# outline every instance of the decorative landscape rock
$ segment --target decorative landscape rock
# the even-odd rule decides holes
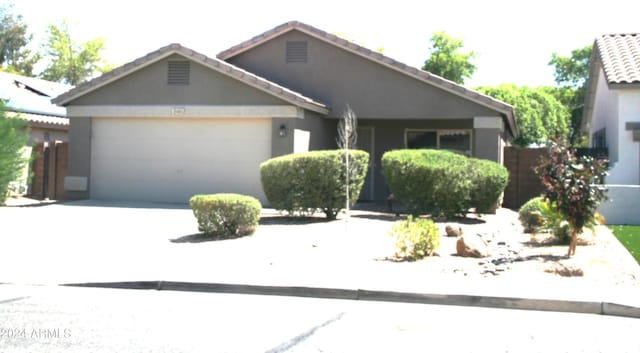
[[[458,256],[465,257],[469,257],[480,258],[489,256],[489,250],[487,242],[479,236],[475,235],[462,235],[458,237],[456,244],[456,251]]]
[[[581,268],[575,264],[570,262],[566,263],[556,262],[549,267],[544,270],[545,272],[559,275],[563,277],[580,277],[584,276],[584,272],[582,268]]]
[[[461,227],[456,228],[451,226],[452,225],[447,225],[445,229],[446,235],[449,237],[458,237],[462,235],[463,233],[463,231]]]

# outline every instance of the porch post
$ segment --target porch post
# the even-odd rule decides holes
[[[503,164],[503,152],[504,142],[503,140],[504,124],[502,117],[474,117],[474,136],[473,141],[474,145],[473,156],[477,158],[486,159],[494,161]]]

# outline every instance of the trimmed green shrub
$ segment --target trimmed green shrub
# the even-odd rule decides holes
[[[223,237],[229,237],[247,235],[252,234],[257,228],[261,210],[261,202],[254,197],[236,194],[213,194],[209,195],[195,195],[190,199],[189,204],[198,222],[198,229],[208,235]]]
[[[469,158],[469,171],[472,176],[471,205],[476,208],[476,212],[481,213],[494,213],[498,205],[499,200],[509,181],[509,172],[503,165],[489,160]]]
[[[545,201],[542,197],[536,197],[529,200],[524,204],[520,208],[518,212],[519,216],[519,220],[525,229],[525,232],[530,233],[544,226],[543,209]]]
[[[291,215],[305,215],[319,209],[330,219],[335,219],[339,211],[346,206],[346,169],[345,162],[346,152],[342,150],[326,150],[292,154],[273,158],[261,164],[260,168],[262,188],[272,208],[287,212]],[[369,156],[367,152],[358,150],[349,150],[350,174],[349,190],[350,206],[354,205],[357,200],[363,185],[368,166]]]
[[[456,153],[444,150],[422,149],[406,149],[386,152],[382,158],[382,171],[390,191],[406,208],[413,216],[428,213],[438,216],[443,215],[448,218],[455,216],[464,216],[470,207],[475,207],[477,212],[492,212],[508,182],[508,172],[504,167],[495,162],[466,157]]]
[[[420,259],[427,256],[431,256],[436,249],[440,246],[440,236],[437,227],[432,220],[417,218],[410,216],[404,221],[395,222],[392,226],[390,234],[396,240],[395,245],[395,255],[400,258],[412,260]]]
[[[429,213],[441,213],[448,216],[465,213],[469,205],[469,195],[470,181],[466,176],[466,157],[449,151],[421,149],[414,150],[406,149],[386,152],[382,158],[382,171],[391,193],[406,207],[407,211],[414,215]]]

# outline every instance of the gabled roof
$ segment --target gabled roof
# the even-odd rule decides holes
[[[629,34],[609,34],[601,36],[595,40],[595,46],[608,84],[640,84],[640,34],[635,33]]]
[[[378,52],[372,51],[359,45],[306,24],[296,21],[292,21],[283,24],[219,53],[217,57],[222,60],[227,60],[248,50],[291,31],[297,30],[318,39],[392,69],[474,102],[502,113],[507,119],[511,135],[515,137],[519,134],[514,118],[513,107],[510,105],[478,92],[469,89],[429,72],[412,67],[388,57]]]
[[[80,97],[111,83],[167,57],[176,54],[183,56],[215,71],[221,73],[297,106],[324,114],[329,113],[326,105],[251,73],[219,59],[211,58],[178,44],[170,44],[100,76],[82,84],[71,90],[53,99],[53,103],[63,106]]]

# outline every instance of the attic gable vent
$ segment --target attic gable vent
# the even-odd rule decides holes
[[[307,41],[287,41],[286,44],[286,63],[306,63],[308,58],[307,47]]]
[[[167,83],[170,85],[188,85],[190,82],[190,61],[168,61],[168,78]]]

